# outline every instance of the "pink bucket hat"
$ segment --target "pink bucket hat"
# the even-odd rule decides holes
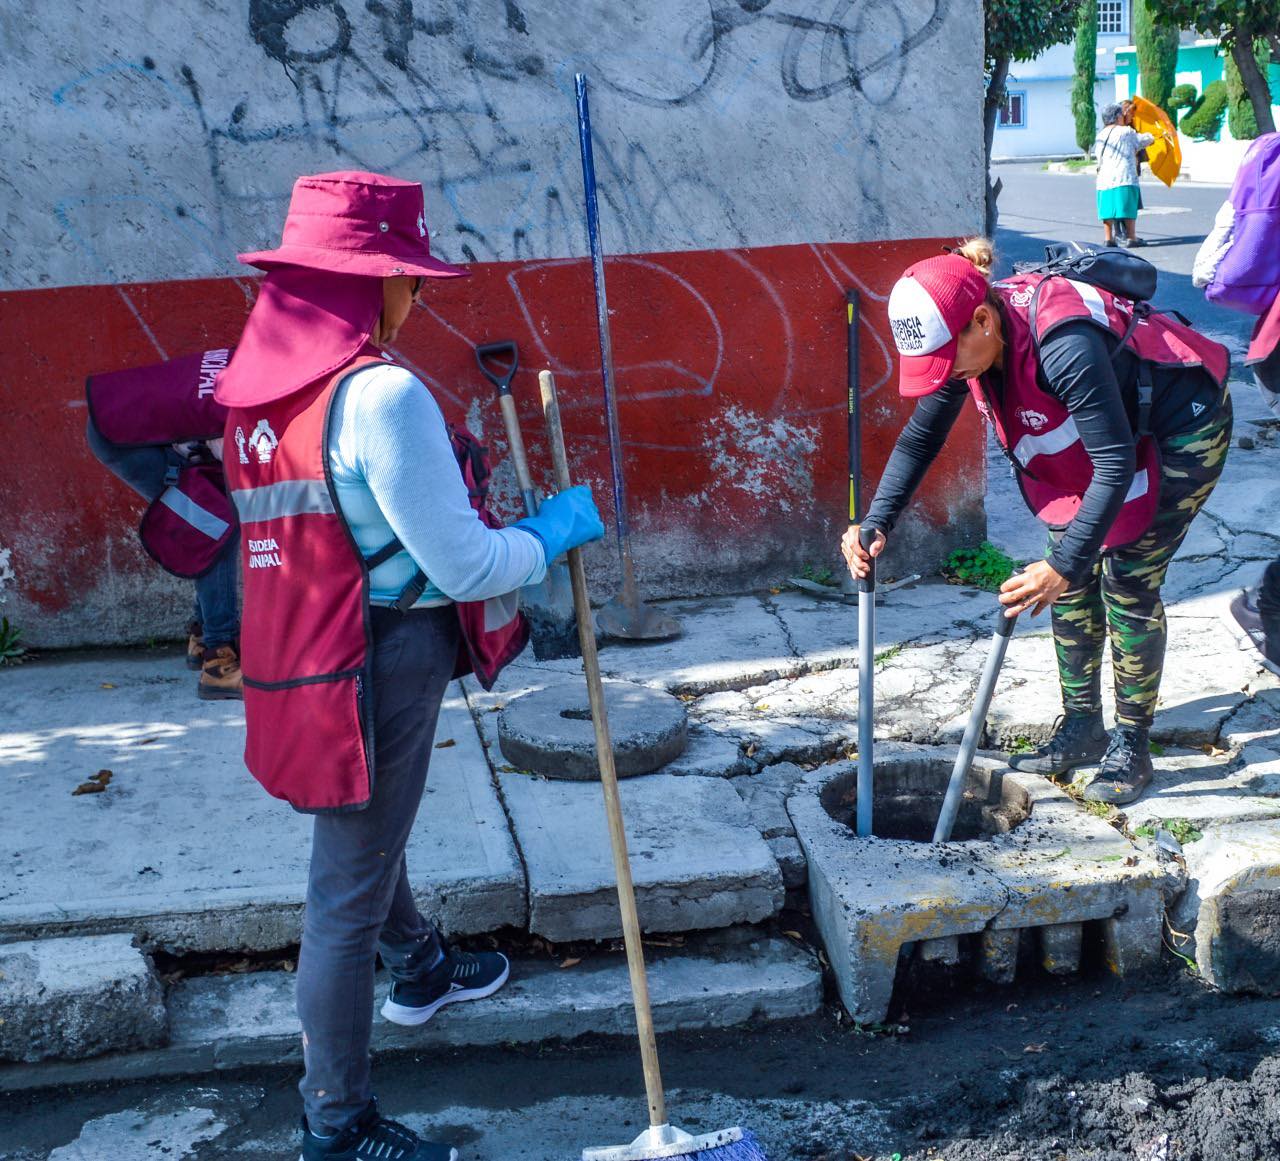
[[[462,277],[469,272],[433,257],[430,252],[422,185],[369,172],[352,171],[303,176],[296,180],[279,248],[239,255],[239,261],[268,271],[284,266],[382,278],[393,276]]]

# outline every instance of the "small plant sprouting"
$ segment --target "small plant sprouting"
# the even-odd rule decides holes
[[[0,666],[11,664],[19,664],[25,659],[26,651],[20,640],[20,633],[16,626],[11,625],[7,617],[0,617]]]
[[[1158,827],[1166,830],[1182,847],[1195,842],[1203,837],[1203,832],[1194,825],[1190,820],[1183,818],[1170,818],[1161,820]],[[1145,823],[1136,828],[1133,833],[1136,837],[1154,838],[1157,830],[1157,825],[1153,823]]]
[[[1007,751],[1011,754],[1027,753],[1034,750],[1035,746],[1031,739],[1025,735],[1016,735],[1011,740]]]
[[[1009,577],[1017,566],[1017,562],[988,541],[984,541],[976,548],[964,548],[956,550],[943,562],[942,571],[947,580],[953,583],[969,585],[990,592],[996,592]]]
[[[835,574],[828,568],[821,566],[816,566],[811,563],[805,563],[799,571],[799,577],[817,584],[828,586],[834,586],[836,582]]]
[[[887,649],[879,653],[875,654],[873,663],[876,669],[900,654],[905,646],[898,644]]]

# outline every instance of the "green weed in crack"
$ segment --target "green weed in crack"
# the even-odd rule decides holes
[[[26,659],[26,648],[21,644],[19,629],[11,624],[7,617],[0,617],[0,666],[7,665],[17,665]]]
[[[1195,826],[1191,820],[1184,818],[1168,818],[1161,820],[1159,827],[1153,823],[1142,824],[1133,830],[1134,837],[1154,838],[1158,828],[1165,829],[1182,847],[1203,838],[1203,832]]]
[[[1018,562],[990,542],[985,541],[975,548],[964,548],[956,550],[947,557],[942,566],[942,574],[949,582],[968,585],[990,592],[997,592],[1018,566]]]

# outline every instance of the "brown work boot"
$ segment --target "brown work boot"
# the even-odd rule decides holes
[[[228,644],[204,651],[201,674],[198,685],[198,696],[203,700],[243,699],[243,687],[239,656],[234,646]]]
[[[188,622],[186,629],[188,636],[186,656],[186,663],[189,670],[201,670],[203,666],[204,646],[201,624],[196,620]]]

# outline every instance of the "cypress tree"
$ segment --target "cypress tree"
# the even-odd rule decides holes
[[[1096,78],[1097,20],[1097,0],[1082,0],[1077,21],[1074,54],[1074,76],[1071,93],[1071,106],[1075,127],[1075,136],[1078,147],[1087,154],[1092,148],[1096,134],[1096,118],[1094,100]]]
[[[1176,82],[1177,56],[1180,36],[1176,27],[1156,23],[1153,0],[1134,0],[1134,37],[1139,67],[1141,94],[1148,100],[1169,112],[1168,101]]]

